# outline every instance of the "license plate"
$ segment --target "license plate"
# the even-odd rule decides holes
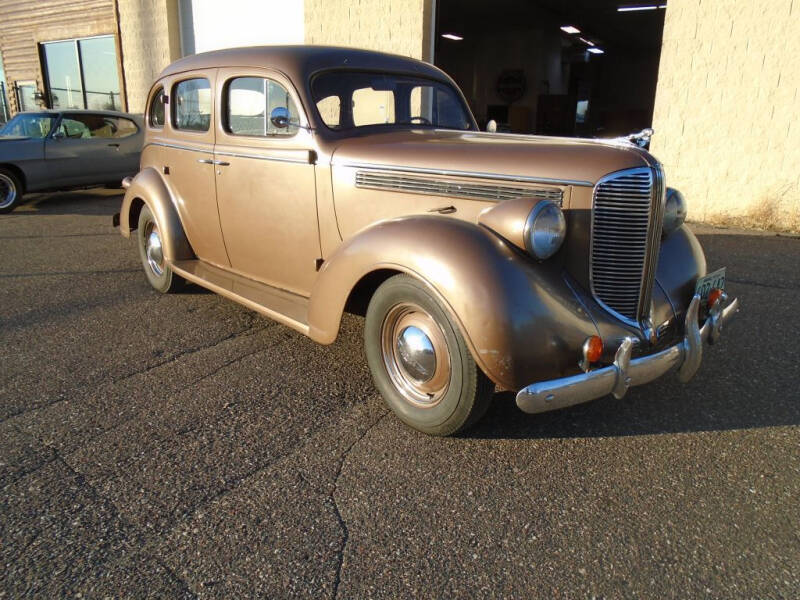
[[[695,294],[699,294],[702,300],[707,299],[709,293],[712,289],[717,288],[724,290],[725,286],[726,269],[724,267],[696,280]]]

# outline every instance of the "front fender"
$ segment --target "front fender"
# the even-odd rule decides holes
[[[166,185],[157,170],[151,167],[147,167],[139,172],[132,180],[124,195],[120,215],[120,233],[128,239],[132,230],[136,229],[141,203],[147,205],[158,224],[162,239],[162,245],[165,259],[170,262],[193,259],[195,256],[184,231],[183,227]]]
[[[322,343],[333,343],[350,291],[363,277],[376,270],[391,269],[411,274],[426,284],[444,305],[462,333],[475,360],[485,373],[502,388],[516,390],[533,381],[573,371],[579,358],[575,351],[589,335],[598,334],[595,325],[562,277],[561,267],[555,262],[536,263],[486,228],[462,221],[438,216],[412,216],[377,223],[363,230],[343,243],[323,265],[311,294],[309,313],[310,337]]]
[[[656,275],[656,280],[674,307],[678,322],[682,324],[685,313],[695,292],[695,285],[698,278],[706,274],[706,261],[704,253],[699,241],[685,224],[662,240]]]

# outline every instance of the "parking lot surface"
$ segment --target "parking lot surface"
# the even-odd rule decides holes
[[[110,226],[122,198],[117,191],[42,194],[0,221],[0,565],[0,597],[137,597],[542,598],[796,598],[800,593],[800,360],[797,320],[800,312],[800,238],[696,227],[712,269],[727,265],[730,292],[740,297],[744,309],[718,346],[707,348],[699,375],[686,387],[671,378],[631,391],[622,401],[609,398],[547,415],[520,414],[511,395],[498,393],[486,418],[476,428],[455,439],[430,438],[408,429],[393,417],[373,388],[361,347],[362,319],[349,316],[336,343],[327,348],[229,301],[194,287],[179,295],[159,295],[146,284],[135,245]]]

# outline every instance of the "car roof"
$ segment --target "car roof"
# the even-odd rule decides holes
[[[192,55],[177,60],[164,69],[158,79],[187,71],[227,67],[267,67],[276,69],[293,78],[297,84],[299,79],[305,80],[315,72],[326,69],[339,68],[398,71],[409,72],[438,79],[448,79],[444,73],[432,65],[415,59],[392,54],[368,50],[336,46],[298,45],[286,45],[282,46],[257,46],[219,50]]]

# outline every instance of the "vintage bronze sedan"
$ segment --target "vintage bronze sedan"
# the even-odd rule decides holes
[[[327,345],[335,341],[344,311],[365,314],[365,351],[377,388],[402,421],[428,434],[448,435],[468,427],[483,415],[495,388],[516,391],[517,405],[525,412],[534,413],[569,406],[646,383],[674,370],[686,382],[699,367],[704,341],[714,342],[739,305],[724,294],[724,269],[706,276],[706,261],[697,239],[683,224],[687,208],[680,193],[665,187],[662,166],[647,152],[629,143],[480,133],[460,91],[447,75],[427,63],[377,52],[331,47],[263,47],[219,51],[180,59],[163,71],[149,94],[141,172],[123,183],[127,189],[117,221],[124,236],[136,235],[145,274],[157,291],[172,292],[188,281],[204,286]]]

